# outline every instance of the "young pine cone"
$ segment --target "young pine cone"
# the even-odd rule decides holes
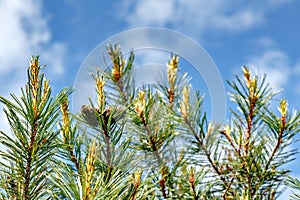
[[[98,118],[100,114],[102,115],[104,123],[107,124],[108,124],[110,115],[110,109],[108,108],[104,110],[101,114],[99,108],[94,108],[93,110],[92,106],[87,105],[83,105],[81,108],[81,112],[83,117],[89,125],[94,126],[99,126],[99,123]],[[116,123],[114,119],[115,118],[111,118],[111,124],[115,124]]]

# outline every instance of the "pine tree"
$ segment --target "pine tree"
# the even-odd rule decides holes
[[[246,67],[242,68],[243,76],[235,76],[236,80],[228,83],[230,90],[230,99],[237,107],[230,109],[231,116],[225,123],[209,121],[204,108],[204,99],[200,91],[194,91],[189,82],[190,78],[187,74],[179,77],[180,57],[172,54],[167,66],[167,75],[159,83],[135,89],[132,73],[135,57],[132,51],[126,59],[119,45],[107,45],[107,51],[111,59],[106,70],[100,69],[90,77],[95,81],[96,99],[90,99],[90,105],[82,105],[80,113],[70,113],[68,97],[73,90],[64,88],[56,97],[51,96],[51,87],[41,71],[38,57],[32,57],[28,71],[28,80],[25,89],[21,89],[21,98],[11,94],[12,100],[0,96],[12,133],[0,133],[0,142],[5,148],[0,151],[1,160],[0,185],[1,199],[76,199],[80,200],[101,199],[195,199],[277,199],[282,191],[282,187],[288,180],[289,171],[284,165],[294,159],[295,149],[290,149],[295,137],[299,131],[300,113],[296,111],[289,111],[287,99],[282,99],[278,106],[278,111],[274,110],[274,98],[277,93],[266,81],[266,76],[255,75]],[[299,181],[290,178],[290,185],[299,189]]]
[[[52,170],[50,166],[51,161],[55,153],[59,147],[57,140],[58,131],[55,127],[59,120],[59,110],[61,100],[70,94],[70,90],[63,90],[55,97],[51,97],[51,88],[48,81],[40,71],[43,68],[40,65],[38,57],[32,57],[30,61],[30,65],[28,69],[28,81],[25,87],[21,89],[21,98],[11,94],[12,100],[0,97],[0,101],[5,105],[4,111],[7,117],[11,129],[11,133],[5,133],[1,132],[0,140],[4,148],[0,150],[1,160],[1,193],[2,199],[40,199],[48,196],[47,193],[48,184],[47,177]]]

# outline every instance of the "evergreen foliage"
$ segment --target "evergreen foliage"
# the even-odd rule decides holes
[[[294,110],[289,110],[287,100],[282,98],[278,106],[278,111],[274,109],[274,97],[277,93],[266,81],[266,77],[253,74],[247,67],[242,67],[242,76],[236,76],[234,81],[227,81],[230,88],[229,98],[237,106],[230,109],[230,119],[225,123],[209,121],[203,107],[204,100],[199,91],[193,92],[188,75],[179,76],[179,57],[173,54],[167,64],[167,77],[157,84],[136,89],[132,75],[134,60],[133,52],[125,59],[119,45],[108,45],[107,51],[112,61],[105,70],[99,69],[97,73],[92,75],[95,81],[96,99],[90,99],[90,105],[82,105],[80,113],[69,113],[69,99],[72,89],[64,89],[55,96],[52,96],[50,83],[44,76],[38,57],[32,57],[28,71],[28,81],[25,88],[21,88],[21,97],[11,94],[11,100],[0,96],[12,133],[1,132],[0,141],[3,147],[0,151],[0,191],[1,199],[30,200],[39,199],[75,199],[82,200],[105,199],[154,199],[278,199],[285,184],[300,190],[300,184],[298,179],[289,178],[289,170],[285,168],[285,164],[293,161],[296,150],[291,148],[300,127],[300,113]],[[294,194],[294,198],[300,199],[300,195]]]

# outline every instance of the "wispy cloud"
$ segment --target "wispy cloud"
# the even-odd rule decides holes
[[[257,74],[267,74],[267,82],[273,86],[278,89],[284,89],[284,93],[291,95],[292,99],[295,98],[294,104],[298,102],[296,97],[300,95],[300,90],[298,89],[300,85],[299,74],[300,76],[300,60],[295,60],[297,61],[291,59],[286,52],[274,48],[263,51],[261,54],[249,56],[245,63]]]
[[[277,0],[255,1],[244,2],[233,0],[213,0],[209,1],[189,0],[145,0],[141,1],[131,0],[124,0],[124,8],[121,13],[122,19],[126,21],[128,25],[132,27],[147,26],[163,26],[177,29],[196,37],[198,40],[203,34],[212,33],[232,33],[245,32],[268,23],[268,14],[273,11],[291,3],[296,0]],[[267,35],[257,37],[256,41],[251,40],[251,45],[260,49],[258,55],[249,56],[245,63],[261,72],[268,74],[268,80],[272,83],[280,86],[284,86],[289,83],[293,75],[298,70],[296,64],[292,63],[287,53],[279,50],[278,49],[273,39]]]
[[[294,70],[287,55],[283,52],[278,50],[269,50],[267,51],[266,51],[260,55],[254,56],[249,57],[248,61],[246,62],[249,67],[250,67],[259,73],[259,74],[263,74],[263,73],[267,74],[267,80],[273,85],[277,85],[281,87],[282,87],[288,83],[291,76]]]
[[[245,31],[251,28],[256,27],[264,23],[266,19],[266,14],[273,9],[293,1],[293,0],[284,1],[282,0],[269,0],[261,2],[253,1],[246,2],[241,2],[234,0],[213,0],[209,1],[189,0],[190,1],[182,0],[145,0],[141,1],[129,0],[125,0],[123,4],[124,8],[123,12],[121,12],[121,16],[131,27],[146,26],[166,26],[182,30],[185,32],[193,33],[201,36],[204,32],[220,30],[230,32],[234,32]]]
[[[48,18],[45,14],[43,8],[42,1],[36,0],[11,0],[9,1],[0,1],[0,22],[1,26],[0,37],[0,83],[3,87],[0,87],[0,95],[8,97],[8,93],[20,94],[20,87],[24,85],[27,77],[26,70],[29,64],[28,63],[30,56],[39,54],[41,58],[41,64],[47,63],[48,67],[47,72],[49,78],[54,80],[60,77],[64,74],[63,61],[64,56],[66,53],[66,49],[63,43],[53,42],[51,36],[51,31],[48,25]],[[7,123],[1,119],[0,129],[7,129]]]
[[[263,36],[256,38],[253,40],[248,41],[247,44],[253,46],[255,46],[257,48],[264,48],[268,49],[276,47],[276,44],[274,40],[269,36]]]
[[[47,24],[47,16],[44,16],[41,1],[33,0],[26,0],[22,1],[16,0],[12,0],[8,1],[0,1],[0,22],[2,29],[0,33],[0,41],[1,45],[0,52],[0,72],[1,80],[7,80],[6,84],[10,85],[11,84],[15,85],[25,80],[20,77],[26,78],[25,76],[19,74],[26,74],[26,68],[31,54],[39,54],[42,58],[42,62],[55,66],[51,70],[51,74],[58,74],[62,75],[64,71],[62,66],[63,66],[62,56],[64,55],[66,49],[62,43],[55,43],[51,41],[51,32]],[[1,88],[0,93],[4,92]]]

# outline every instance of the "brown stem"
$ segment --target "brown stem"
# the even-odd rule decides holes
[[[33,147],[35,140],[37,132],[37,128],[38,124],[37,123],[37,119],[35,118],[33,122],[33,126],[32,133],[30,138],[30,142],[29,147],[26,148],[27,152],[27,160],[26,158],[27,164],[25,168],[25,179],[24,186],[23,199],[30,199],[29,196],[29,186],[31,178],[31,171],[32,157],[32,153]]]
[[[160,155],[156,146],[156,142],[151,136],[151,132],[148,126],[144,116],[141,116],[141,120],[146,131],[148,137],[149,137],[151,145],[151,147],[153,151],[159,165],[163,165],[164,167],[164,164]],[[160,181],[161,191],[163,195],[164,198],[167,198],[165,183],[166,182],[165,177],[165,175],[163,171],[162,173],[162,179]]]
[[[210,164],[214,170],[226,186],[227,188],[228,184],[225,179],[222,175],[222,173],[214,163],[210,156],[210,154],[203,143],[203,142],[193,128],[190,122],[186,117],[184,120],[190,130],[197,141],[200,145],[204,152]]]
[[[75,155],[74,154],[73,149],[74,151],[73,147],[70,146],[68,147],[70,158],[71,156],[71,160],[74,164],[76,168],[78,173],[80,173],[80,168],[78,160],[77,160]]]
[[[199,195],[198,197],[197,194],[194,182],[194,177],[190,177],[190,181],[188,182],[190,182],[193,193],[194,200],[198,200],[199,199]]]
[[[175,95],[173,90],[168,89],[170,90],[168,90],[168,95],[169,103],[172,104],[173,104]]]
[[[252,97],[250,96],[249,95],[249,99],[250,109],[248,114],[247,123],[246,137],[245,146],[245,152],[246,156],[248,154],[250,139],[251,138],[252,126],[254,110],[255,106],[255,102],[254,102]]]
[[[237,148],[234,143],[232,139],[228,133],[226,133],[226,130],[221,130],[220,133],[224,135],[229,142],[232,147],[234,150],[239,156],[240,158],[241,156],[240,151],[241,150]]]
[[[117,83],[118,88],[121,95],[121,96],[126,103],[127,103],[128,99],[126,93],[124,91],[124,85],[122,81],[120,79]]]
[[[106,148],[106,155],[108,167],[108,172],[107,181],[110,180],[112,173],[113,168],[112,163],[111,145],[111,143],[110,139],[111,139],[108,133],[108,130],[106,129],[104,129],[104,133]]]
[[[265,171],[267,171],[275,155],[275,154],[280,146],[282,142],[283,133],[285,128],[286,122],[286,118],[284,117],[281,118],[281,124],[282,122],[281,128],[279,134],[279,138],[278,136],[277,142],[275,148],[274,148],[270,158],[269,159],[267,164],[265,168]]]
[[[136,200],[136,196],[138,189],[139,185],[133,184],[134,189],[132,194],[131,195],[130,200]]]
[[[151,132],[148,126],[144,116],[141,116],[141,119],[144,127],[146,131],[148,137],[149,137],[151,145],[151,147],[155,155],[159,165],[163,164],[162,159],[158,152],[158,150],[156,146],[156,141],[152,139],[154,138],[151,137]]]
[[[246,141],[245,139],[245,156],[248,156],[249,150],[250,139],[252,134],[252,128],[253,124],[254,112],[256,104],[257,97],[255,95],[253,91],[252,94],[250,90],[248,91],[250,92],[249,96],[248,101],[249,99],[249,106],[250,106],[248,115],[247,120]],[[246,173],[248,185],[250,197],[248,198],[253,198],[251,197],[255,194],[255,190],[252,189],[252,177],[247,166],[244,165],[248,165],[248,163],[243,160],[244,163],[243,167],[245,166],[246,168]]]
[[[102,114],[100,114],[101,121],[101,125],[103,132],[104,137],[104,141],[107,147],[106,148],[106,156],[108,165],[111,166],[112,163],[111,158],[112,157],[111,152],[111,137],[109,135],[109,131],[111,123],[110,111],[106,111]]]
[[[226,196],[234,180],[234,178],[232,178],[228,186],[227,186],[225,191],[223,195],[223,199],[226,200]]]

